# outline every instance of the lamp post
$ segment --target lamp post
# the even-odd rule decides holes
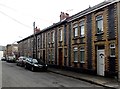
[[[35,58],[35,49],[34,51],[35,47],[34,49],[35,45],[35,22],[33,22],[33,58]]]

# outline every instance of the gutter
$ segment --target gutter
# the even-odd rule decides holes
[[[94,12],[100,9],[101,9],[112,4],[117,3],[117,2],[120,2],[120,0],[109,0],[104,2],[108,2],[108,3],[106,3],[106,4],[97,8],[94,7],[97,7],[97,5],[90,8],[90,10],[87,13],[84,13],[85,11],[84,12],[81,11],[81,12],[80,11],[79,14],[72,17],[72,16],[71,17],[73,18],[71,18],[67,21],[70,22],[76,19],[77,19],[93,12]],[[82,12],[83,14],[81,14]],[[98,4],[98,5],[100,5]],[[95,9],[94,8],[95,8]]]

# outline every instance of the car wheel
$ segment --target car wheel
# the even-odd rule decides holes
[[[34,72],[34,67],[31,67],[31,71]]]

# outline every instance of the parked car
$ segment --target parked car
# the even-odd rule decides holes
[[[1,61],[6,61],[6,58],[5,57],[1,57]]]
[[[46,71],[48,67],[48,65],[43,62],[43,61],[39,59],[40,60],[31,58],[26,58],[25,67],[26,69],[30,69],[32,71]]]
[[[6,60],[8,62],[16,62],[16,60],[14,56],[8,56]]]
[[[16,65],[24,67],[26,59],[26,57],[22,56],[20,56],[16,61]]]

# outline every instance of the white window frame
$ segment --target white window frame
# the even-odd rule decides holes
[[[78,62],[78,48],[76,46],[74,49],[74,62]],[[75,59],[75,52],[77,52],[77,59]]]
[[[77,37],[78,35],[78,24],[75,24],[73,28],[74,32],[74,37]]]
[[[96,28],[97,34],[103,33],[103,15],[98,15],[100,16],[96,16]],[[98,31],[98,21],[102,21],[102,28],[101,26],[100,31]]]
[[[62,29],[59,29],[59,41],[62,41]]]
[[[111,49],[114,49],[115,51],[115,43],[111,43],[110,46],[110,57],[115,57],[115,52],[113,56],[111,53]]]
[[[52,42],[53,44],[55,40],[54,39],[54,35],[55,37],[54,32],[54,31],[50,34],[52,34]]]
[[[67,48],[64,48],[64,57],[67,57]]]
[[[80,23],[80,37],[84,37],[85,35],[85,28],[84,23],[85,25],[84,20],[81,20]],[[81,29],[82,28],[84,29]],[[83,30],[83,31],[82,32],[82,30]],[[83,34],[82,35],[82,33],[83,33]]]
[[[84,47],[80,47],[80,63],[85,63],[85,51]],[[81,52],[84,52],[84,58],[82,58],[84,60],[81,60],[81,56]]]
[[[52,61],[51,60],[50,54],[51,56],[50,51],[51,50],[48,50],[48,61]]]
[[[55,61],[54,50],[53,48],[51,52],[52,60],[53,61]]]
[[[48,42],[50,45],[50,31],[48,34]]]

